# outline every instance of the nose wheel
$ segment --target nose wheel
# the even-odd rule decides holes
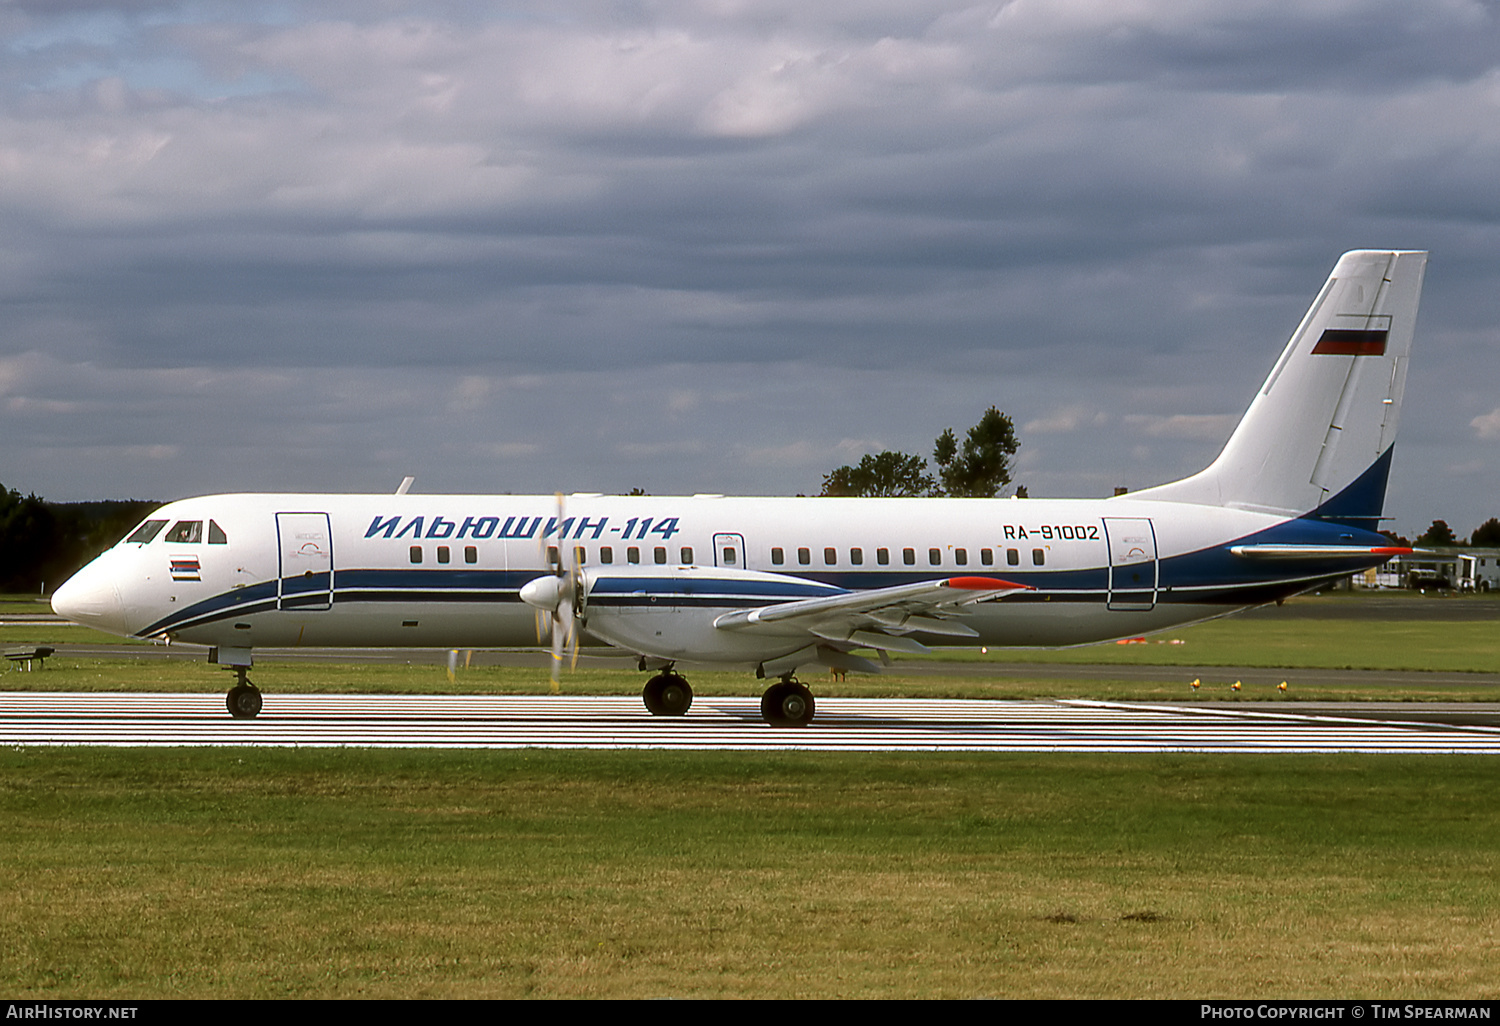
[[[247,719],[256,717],[262,709],[262,695],[258,688],[248,680],[247,667],[235,666],[237,684],[228,691],[226,701],[229,714],[235,719]]]

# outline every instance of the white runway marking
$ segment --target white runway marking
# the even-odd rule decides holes
[[[1500,753],[1500,728],[1362,719],[1332,715],[1087,702],[819,699],[817,720],[807,728],[772,728],[760,719],[758,699],[698,697],[686,718],[653,718],[635,697],[346,696],[267,694],[263,714],[255,720],[231,720],[222,695],[61,693],[0,693],[0,743],[21,745],[184,746],[321,746],[494,748],[648,748],[766,750],[1072,752],[1084,753],[1247,752]]]

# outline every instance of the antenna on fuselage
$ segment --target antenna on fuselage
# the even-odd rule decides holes
[[[411,486],[414,482],[415,476],[405,476],[397,489],[394,494],[398,496],[406,495]]]

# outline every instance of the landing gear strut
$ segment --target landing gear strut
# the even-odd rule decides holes
[[[684,678],[669,670],[649,679],[643,691],[643,697],[646,707],[654,716],[683,716],[691,706],[693,697],[691,688]]]
[[[761,698],[761,715],[767,723],[777,726],[805,726],[812,721],[815,711],[814,697],[808,688],[789,675],[767,689]]]
[[[238,683],[227,692],[226,703],[230,715],[237,719],[247,719],[256,717],[262,709],[262,695],[258,688],[248,679],[248,666],[233,666]]]

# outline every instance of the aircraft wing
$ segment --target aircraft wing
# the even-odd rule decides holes
[[[967,606],[1033,587],[986,577],[953,577],[905,585],[785,602],[749,610],[736,610],[719,616],[713,623],[717,629],[786,635],[801,630],[820,638],[884,650],[920,653],[928,650],[925,645],[901,635],[919,631],[957,637],[977,637],[976,631],[955,619]]]

